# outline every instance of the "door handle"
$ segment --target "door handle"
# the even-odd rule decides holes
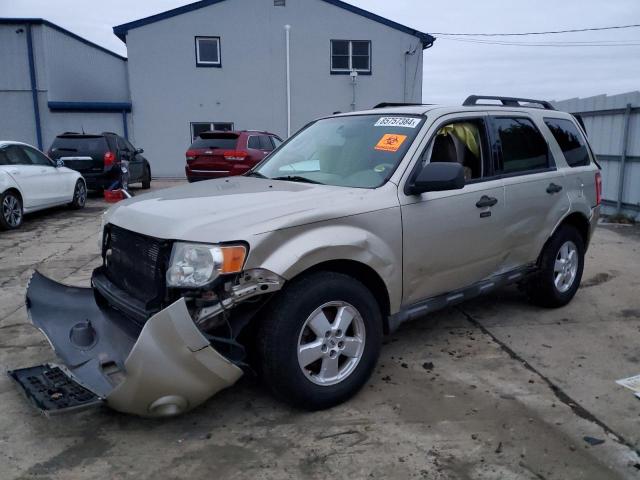
[[[559,193],[564,188],[560,185],[558,185],[554,183],[550,183],[546,190],[546,191],[548,194],[552,194]]]
[[[498,203],[498,199],[484,195],[483,195],[480,200],[476,203],[476,207],[479,208],[491,207],[497,204]]]

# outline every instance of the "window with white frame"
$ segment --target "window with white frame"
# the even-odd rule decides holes
[[[345,74],[354,70],[362,74],[371,74],[371,41],[365,40],[331,40],[331,74]]]
[[[211,131],[232,131],[234,128],[234,123],[230,122],[190,122],[191,130],[191,140],[194,141],[201,133]]]
[[[200,67],[221,67],[221,58],[220,37],[209,37],[199,36],[195,38],[196,60],[196,65]]]

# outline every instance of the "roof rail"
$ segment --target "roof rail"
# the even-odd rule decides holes
[[[463,102],[463,106],[495,106],[488,104],[479,104],[478,100],[493,100],[500,101],[504,107],[533,107],[530,105],[522,105],[522,103],[540,105],[532,108],[541,108],[547,110],[556,110],[548,101],[531,99],[514,97],[490,96],[471,95]]]
[[[392,102],[383,102],[374,106],[373,109],[377,109],[391,107],[417,106],[427,105],[429,104],[413,103],[408,103],[398,102],[400,103]]]

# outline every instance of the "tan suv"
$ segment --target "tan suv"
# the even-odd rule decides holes
[[[375,367],[383,336],[406,321],[470,298],[513,282],[521,282],[534,303],[555,308],[569,303],[580,285],[586,250],[599,214],[601,181],[598,168],[582,128],[570,114],[555,111],[547,102],[499,97],[470,97],[462,107],[398,106],[334,116],[310,123],[245,176],[207,181],[142,195],[118,204],[105,214],[101,246],[104,262],[93,274],[91,289],[64,286],[35,273],[27,291],[27,305],[33,323],[47,336],[63,363],[10,371],[41,410],[56,411],[104,403],[118,410],[146,416],[166,416],[182,413],[236,382],[244,372],[258,372],[277,397],[305,409],[328,408],[346,400],[362,387]]]

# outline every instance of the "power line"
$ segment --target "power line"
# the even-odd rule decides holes
[[[486,45],[518,46],[529,47],[619,47],[640,46],[640,40],[620,41],[613,41],[575,42],[519,42],[497,41],[463,38],[444,38],[440,40],[453,41]]]
[[[431,32],[432,35],[453,36],[475,36],[479,37],[508,36],[517,36],[540,35],[555,34],[570,33],[596,31],[611,30],[621,29],[636,28],[640,27],[640,24],[630,24],[628,25],[623,25],[603,27],[597,27],[577,29],[573,29],[552,31],[532,32],[510,33],[455,33],[435,32]]]

